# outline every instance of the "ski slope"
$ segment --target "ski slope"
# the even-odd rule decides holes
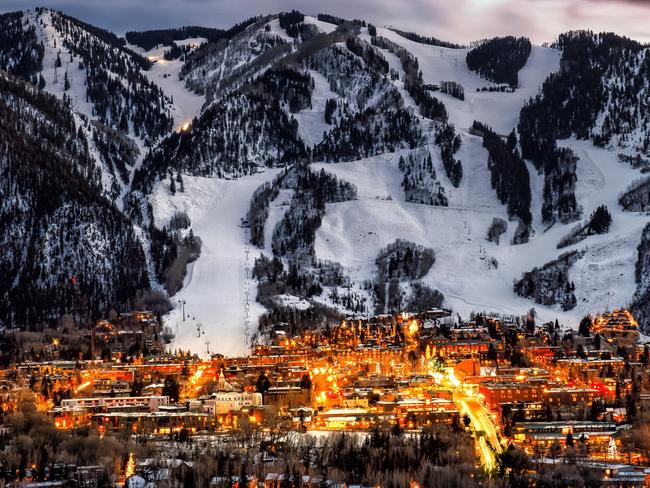
[[[146,51],[138,46],[127,44],[128,48],[146,57],[154,63],[152,67],[144,73],[150,81],[159,86],[172,101],[172,115],[174,119],[174,127],[176,131],[181,130],[185,124],[191,123],[193,119],[199,115],[205,100],[204,96],[198,95],[187,89],[184,83],[179,77],[183,64],[180,59],[164,60],[164,52],[169,50],[169,46],[159,46],[150,50]],[[176,42],[179,46],[183,45],[198,46],[207,40],[202,38],[194,38]]]
[[[297,113],[292,114],[299,124],[298,135],[308,146],[313,147],[322,141],[324,133],[329,131],[332,127],[325,122],[325,106],[328,99],[335,99],[339,96],[331,90],[328,82],[324,76],[313,70],[309,70],[309,74],[314,81],[314,88],[312,94],[312,106]]]
[[[534,235],[529,243],[515,246],[509,244],[517,224],[511,222],[499,246],[484,239],[494,216],[508,220],[506,211],[491,188],[487,160],[488,156],[480,138],[467,132],[474,120],[485,122],[504,135],[516,126],[520,109],[527,100],[536,94],[546,77],[559,69],[559,51],[534,46],[529,60],[519,74],[520,86],[514,93],[480,92],[475,90],[492,84],[467,69],[465,59],[467,51],[430,46],[410,41],[387,29],[379,29],[379,34],[403,46],[417,56],[426,82],[457,81],[465,87],[465,102],[434,91],[445,104],[451,121],[461,135],[463,143],[457,157],[463,162],[464,176],[458,189],[447,181],[437,148],[430,147],[435,169],[449,199],[449,207],[435,207],[405,202],[401,186],[402,173],[396,165],[400,154],[386,155],[348,163],[311,165],[317,170],[322,168],[358,186],[358,200],[330,205],[316,237],[317,258],[340,261],[356,286],[374,277],[376,256],[380,250],[400,237],[431,248],[436,252],[436,262],[423,281],[444,293],[446,305],[464,316],[482,310],[507,314],[523,314],[534,306],[542,320],[558,320],[575,326],[583,315],[628,304],[634,292],[634,263],[642,229],[647,220],[644,216],[622,212],[617,202],[618,195],[640,173],[617,159],[615,152],[596,148],[590,142],[571,140],[560,142],[572,149],[579,158],[576,194],[585,219],[601,204],[607,205],[615,220],[609,234],[592,237],[560,251],[555,246],[576,224],[557,224],[548,230],[541,222],[543,176],[528,162],[531,182]],[[576,286],[577,308],[568,312],[538,305],[513,293],[513,283],[523,273],[554,259],[561,253],[573,248],[587,251],[568,273]],[[382,50],[392,67],[396,61]]]
[[[559,320],[568,325],[576,325],[584,315],[628,304],[635,290],[634,269],[636,250],[647,216],[623,212],[617,204],[617,194],[639,174],[616,159],[615,153],[593,147],[590,142],[570,140],[561,143],[572,148],[579,157],[577,195],[584,208],[585,219],[598,205],[606,204],[613,215],[613,226],[608,234],[590,237],[575,245],[559,250],[555,246],[576,224],[557,224],[545,232],[540,224],[529,243],[515,246],[509,245],[515,226],[512,221],[499,246],[484,239],[493,217],[509,218],[490,187],[487,172],[487,154],[475,153],[476,158],[462,159],[471,163],[457,192],[462,196],[450,200],[450,207],[436,207],[405,202],[400,185],[402,175],[397,166],[398,155],[382,156],[348,163],[311,165],[317,170],[322,168],[358,185],[358,200],[328,205],[326,215],[316,235],[316,253],[319,258],[340,261],[356,286],[374,277],[376,257],[380,250],[399,238],[433,248],[437,261],[423,281],[445,294],[445,305],[464,316],[477,311],[483,311],[521,315],[534,306],[542,320]],[[521,274],[554,259],[561,253],[571,249],[586,249],[586,255],[574,265],[568,274],[576,286],[577,308],[565,313],[556,307],[545,307],[513,294],[512,285]],[[491,258],[497,259],[498,267],[491,265]],[[534,216],[539,219],[540,202]],[[469,205],[472,195],[475,199],[474,205]]]
[[[380,28],[378,33],[409,49],[417,56],[426,82],[457,81],[465,87],[465,102],[436,92],[445,105],[463,143],[456,157],[463,162],[464,176],[457,189],[447,180],[437,146],[429,145],[435,170],[449,200],[449,207],[436,207],[406,202],[401,185],[403,174],[397,164],[402,151],[340,164],[312,163],[313,170],[324,169],[358,186],[358,200],[329,205],[315,240],[316,259],[339,261],[357,294],[367,296],[362,283],[375,277],[375,260],[379,251],[400,237],[434,249],[437,261],[422,281],[444,293],[446,306],[465,317],[477,311],[522,315],[534,307],[541,321],[559,319],[563,324],[576,326],[583,315],[628,304],[634,292],[634,261],[645,217],[621,212],[616,197],[639,173],[617,160],[615,152],[595,148],[590,142],[571,140],[560,142],[573,150],[579,158],[576,194],[585,218],[600,204],[607,204],[615,220],[609,234],[591,237],[573,246],[558,251],[556,245],[576,224],[557,224],[548,229],[540,221],[544,179],[529,162],[534,233],[529,243],[516,246],[509,245],[517,224],[510,222],[499,246],[484,239],[494,217],[508,220],[507,212],[492,190],[483,140],[467,131],[475,119],[483,122],[505,135],[516,126],[520,109],[529,98],[535,95],[548,75],[559,69],[559,53],[553,49],[534,47],[526,66],[519,72],[520,86],[514,93],[480,92],[475,89],[493,85],[467,69],[465,62],[466,51],[434,47],[412,42],[389,30]],[[151,198],[157,225],[163,226],[177,210],[188,211],[194,233],[203,239],[202,256],[189,267],[183,289],[173,298],[178,307],[164,318],[167,325],[176,332],[173,348],[206,351],[206,341],[210,342],[210,352],[238,355],[247,353],[243,330],[246,286],[254,298],[256,283],[245,281],[245,250],[254,259],[260,251],[272,255],[271,236],[291,201],[292,191],[283,189],[271,203],[265,229],[264,251],[249,248],[240,224],[255,189],[265,181],[270,181],[278,171],[269,171],[235,181],[184,176],[185,193],[171,196],[166,184],[159,184]],[[570,248],[587,251],[568,273],[576,286],[577,307],[571,311],[542,306],[513,294],[513,282],[535,266],[542,266]],[[298,123],[298,135],[312,148],[330,127],[324,121],[324,109],[327,98],[338,98],[322,75],[312,71],[314,86],[311,108],[293,114]],[[309,304],[298,297],[284,296],[278,298],[284,305],[305,308]],[[255,329],[262,307],[251,300],[251,330]],[[408,107],[418,110],[398,79],[396,84]],[[391,67],[402,73],[397,57],[382,50]],[[180,305],[184,300],[188,317],[183,323]],[[281,36],[283,31],[272,21],[271,31]],[[331,305],[325,293],[316,300]]]
[[[244,315],[247,302],[245,296],[246,279],[245,254],[248,247],[245,231],[241,224],[247,213],[251,197],[256,188],[276,175],[279,170],[269,170],[264,172],[234,180],[183,176],[185,191],[171,196],[168,184],[162,182],[157,185],[150,199],[153,209],[156,225],[160,226],[167,225],[172,215],[179,211],[185,211],[190,218],[193,232],[202,239],[201,255],[195,262],[189,265],[182,290],[173,297],[175,309],[164,317],[165,325],[169,326],[176,335],[171,348],[206,353],[206,341],[210,341],[209,352],[232,356],[249,354],[244,334]],[[258,318],[265,309],[255,301],[256,286],[250,282],[250,331],[255,332]],[[249,248],[251,267],[259,251]],[[182,316],[182,304],[185,300],[185,322]]]
[[[418,58],[420,68],[426,83],[437,84],[441,81],[456,81],[465,88],[465,100],[461,101],[451,96],[438,92],[431,92],[445,104],[451,122],[460,130],[469,128],[475,119],[488,124],[498,133],[508,134],[517,124],[520,109],[529,98],[536,95],[544,80],[552,73],[558,71],[560,63],[560,52],[554,49],[537,46],[532,47],[531,54],[525,66],[519,72],[519,88],[513,93],[489,92],[476,92],[477,89],[496,85],[468,69],[465,60],[468,49],[452,49],[418,43],[405,38],[389,29],[377,28],[377,35],[384,37],[405,48]]]
[[[583,315],[627,304],[634,291],[634,263],[644,217],[621,212],[616,202],[618,194],[638,173],[617,160],[614,152],[594,148],[590,143],[576,140],[562,141],[580,157],[576,194],[586,217],[600,204],[607,204],[615,219],[610,234],[591,237],[572,247],[587,251],[569,273],[575,283],[578,306],[570,312],[537,305],[512,293],[513,282],[535,266],[541,266],[568,249],[556,250],[556,244],[576,224],[556,225],[547,230],[540,221],[543,177],[529,164],[533,197],[534,235],[529,243],[517,246],[509,245],[516,226],[512,221],[499,246],[484,239],[493,217],[508,219],[505,207],[499,202],[491,186],[486,153],[481,139],[467,132],[474,119],[485,122],[504,135],[516,126],[519,111],[528,98],[535,95],[546,77],[559,68],[559,52],[534,46],[530,59],[520,73],[520,88],[513,93],[475,92],[490,83],[467,70],[464,61],[466,50],[453,50],[417,44],[385,29],[381,33],[416,53],[426,81],[455,80],[466,86],[465,102],[438,93],[464,142],[457,156],[463,162],[464,176],[457,189],[446,178],[437,146],[430,146],[434,167],[449,199],[449,207],[436,207],[406,202],[401,185],[403,174],[398,166],[400,152],[339,164],[313,163],[313,170],[324,169],[358,186],[358,200],[329,205],[315,239],[316,258],[341,262],[355,289],[363,295],[362,282],[374,279],[377,252],[400,237],[434,249],[437,261],[422,281],[445,294],[445,305],[465,317],[477,311],[522,315],[534,306],[541,320],[559,320],[566,325],[576,325]],[[264,181],[270,181],[277,172],[269,171],[235,181],[184,177],[186,193],[171,196],[165,184],[158,185],[153,199],[157,225],[163,225],[177,209],[188,211],[194,232],[204,241],[201,257],[190,266],[182,291],[174,298],[177,304],[185,300],[188,317],[183,323],[179,306],[164,319],[177,334],[173,347],[205,352],[205,341],[210,341],[210,351],[233,355],[246,353],[243,330],[245,273],[244,257],[247,247],[243,229],[239,226],[254,190]],[[311,147],[318,143],[329,126],[324,123],[324,102],[329,98],[338,98],[321,75],[311,71],[315,83],[311,108],[295,114],[301,138]],[[272,231],[285,213],[293,193],[283,189],[271,204],[265,228],[264,252],[270,255]],[[282,297],[283,303],[303,308],[307,304],[296,297]],[[252,301],[251,329],[263,308]],[[400,70],[395,57],[384,52],[390,64]],[[413,101],[405,94],[407,106]],[[255,283],[249,283],[254,296]],[[202,323],[200,334],[195,324]]]

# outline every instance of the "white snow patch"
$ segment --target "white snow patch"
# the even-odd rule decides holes
[[[276,35],[289,44],[293,44],[294,38],[290,37],[286,32],[279,24],[279,19],[275,19],[268,22],[270,28],[270,32]]]
[[[205,100],[204,96],[196,94],[185,87],[184,81],[179,78],[183,63],[180,59],[168,60],[164,59],[164,52],[170,49],[170,46],[161,45],[148,51],[133,45],[126,45],[131,49],[142,54],[154,63],[150,69],[143,72],[149,80],[161,88],[165,95],[173,101],[171,111],[174,121],[174,128],[177,132],[186,124],[191,123],[194,118],[199,116]],[[176,42],[177,44],[200,45],[204,39],[196,38]]]
[[[311,306],[310,302],[306,300],[296,296],[287,294],[279,295],[272,298],[280,307],[292,308],[298,310],[308,310]]]

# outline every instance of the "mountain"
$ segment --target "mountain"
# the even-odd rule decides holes
[[[149,287],[145,254],[134,229],[128,219],[103,196],[99,179],[95,173],[81,119],[75,117],[65,103],[5,73],[0,75],[0,108],[1,126],[0,167],[2,174],[0,185],[0,237],[3,251],[0,257],[0,289],[3,293],[0,302],[0,319],[3,323],[32,326],[55,320],[63,313],[84,312],[95,318],[100,317],[112,306],[133,306],[138,292]]]
[[[619,306],[632,306],[643,327],[649,327],[646,206],[650,201],[650,181],[642,176],[650,163],[648,88],[650,56],[648,47],[619,36],[581,31],[563,34],[550,46],[534,46],[526,38],[502,37],[476,42],[471,47],[326,15],[311,18],[296,11],[252,18],[227,30],[198,27],[127,33],[126,40],[55,11],[40,9],[0,16],[0,67],[6,71],[0,95],[14,146],[3,147],[9,178],[2,189],[5,202],[0,238],[11,245],[3,256],[3,323],[29,326],[71,311],[91,308],[93,316],[136,305],[161,307],[160,297],[171,298],[173,308],[163,319],[176,334],[174,347],[198,349],[208,340],[213,350],[230,354],[246,352],[245,338],[262,338],[281,324],[289,334],[349,316],[450,307],[463,316],[476,311],[520,316],[534,306],[540,319],[576,324],[584,315]],[[71,285],[70,276],[92,276],[93,283],[85,282]],[[36,197],[45,187],[50,196],[44,203]],[[32,299],[47,292],[48,301]],[[92,304],[79,306],[81,295]]]

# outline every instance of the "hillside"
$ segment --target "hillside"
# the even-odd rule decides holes
[[[88,152],[88,144],[73,115],[62,102],[19,80],[0,74],[0,117],[1,121],[0,170],[3,176],[0,186],[0,241],[3,252],[0,256],[0,321],[5,324],[33,328],[42,323],[55,324],[58,317],[67,312],[77,318],[100,317],[112,308],[133,306],[137,296],[150,288],[145,254],[131,223],[102,196],[98,182],[88,177],[93,167]]]
[[[115,304],[136,298],[136,290],[153,289],[171,298],[174,310],[163,318],[177,336],[172,347],[232,354],[246,352],[245,338],[264,339],[264,334],[282,323],[289,333],[355,315],[445,306],[464,316],[481,311],[520,316],[534,306],[540,318],[576,325],[585,314],[634,303],[644,328],[648,314],[640,298],[646,293],[645,261],[647,182],[639,179],[648,166],[648,48],[612,34],[566,33],[551,47],[531,46],[526,38],[494,38],[469,48],[354,21],[333,24],[297,13],[255,17],[226,31],[198,27],[129,34],[131,43],[58,12],[41,10],[0,16],[0,22],[11,35],[0,39],[0,66],[60,100],[55,125],[65,124],[61,161],[103,210],[79,211],[83,229],[95,228],[118,240],[129,256],[121,255],[107,242],[92,251],[81,245],[73,259],[34,254],[32,261],[40,273],[55,274],[50,265],[58,259],[94,267],[90,254],[103,257],[106,268],[134,261],[135,276],[122,277],[127,289],[108,287],[109,277],[101,277],[102,290]],[[587,232],[589,218],[603,204],[612,216],[608,232]],[[5,288],[21,289],[18,267],[11,266]],[[56,191],[63,206],[78,204],[66,185]],[[36,137],[46,138],[40,117],[33,116]],[[0,239],[9,243],[15,223],[3,228]],[[5,294],[5,311],[19,305],[15,296]],[[10,185],[3,189],[10,200],[23,194]],[[25,244],[31,242],[34,229],[23,229]],[[42,106],[53,106],[55,98],[46,98]],[[12,91],[5,82],[2,98]],[[52,255],[70,253],[53,248]]]

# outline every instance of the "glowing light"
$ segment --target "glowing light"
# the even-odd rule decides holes
[[[75,390],[76,393],[82,391],[87,388],[93,384],[93,382],[94,381],[90,380],[79,385]]]
[[[408,329],[408,333],[411,335],[415,335],[418,331],[419,327],[417,321],[413,320],[409,322]]]
[[[127,478],[135,474],[135,469],[136,467],[134,455],[132,452],[129,455],[125,470],[125,478]]]

